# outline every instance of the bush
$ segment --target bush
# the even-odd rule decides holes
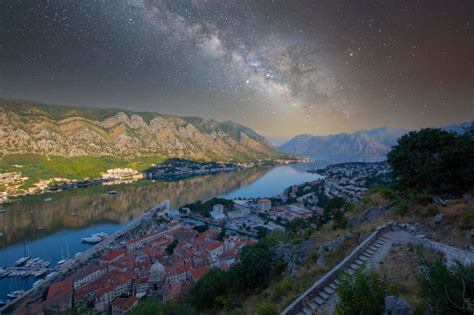
[[[188,300],[197,310],[201,310],[210,309],[217,307],[222,307],[221,303],[222,297],[226,297],[228,290],[228,279],[225,272],[219,269],[212,269],[208,272],[192,286],[189,292],[188,296]]]
[[[146,299],[141,301],[130,313],[132,315],[196,315],[198,314],[193,308],[186,304],[179,303],[175,301],[168,301],[164,303],[159,303],[150,299]]]
[[[257,315],[277,315],[278,313],[277,309],[276,308],[273,304],[266,302],[264,302],[257,306]]]
[[[397,188],[401,190],[415,189],[419,191],[425,191],[431,193],[459,193],[474,185],[474,136],[467,134],[460,136],[454,133],[436,129],[427,128],[419,131],[413,131],[403,136],[398,140],[398,144],[388,153],[388,161],[393,171],[394,182]]]
[[[458,262],[451,270],[440,260],[429,261],[422,258],[422,274],[419,279],[421,288],[421,297],[429,307],[432,314],[474,314],[474,267],[464,267]]]
[[[340,300],[336,308],[336,314],[355,314],[376,315],[383,314],[384,310],[384,299],[387,294],[389,294],[389,286],[388,281],[380,276],[374,270],[368,271],[360,269],[352,276],[348,276],[341,278],[341,283],[337,288],[337,293],[339,294]]]
[[[466,213],[462,219],[461,226],[464,230],[474,229],[474,213],[467,213],[467,215]]]

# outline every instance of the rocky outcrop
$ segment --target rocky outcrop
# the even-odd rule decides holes
[[[362,224],[371,222],[380,216],[391,208],[392,204],[390,203],[391,204],[387,204],[379,206],[375,206],[367,208],[365,211],[360,214],[356,215],[353,216],[348,219],[348,225],[354,227],[354,226],[358,226]]]
[[[12,154],[29,154],[52,155],[68,157],[110,155],[124,157],[151,156],[176,157],[199,160],[242,161],[283,158],[283,154],[277,152],[259,135],[250,129],[233,122],[220,122],[193,117],[166,116],[155,113],[139,113],[120,110],[81,108],[47,105],[23,101],[0,99],[0,157]]]
[[[413,310],[411,306],[404,300],[401,298],[392,295],[385,297],[385,315],[411,315],[413,314]]]
[[[300,243],[293,245],[285,244],[281,244],[274,247],[272,251],[272,262],[280,261],[286,263],[287,268],[287,272],[292,275],[296,272],[297,265],[304,265],[307,261],[311,253],[314,242],[313,240],[307,240]]]

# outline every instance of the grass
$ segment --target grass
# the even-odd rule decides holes
[[[140,171],[145,169],[154,163],[160,163],[165,160],[163,157],[151,156],[127,159],[110,156],[96,157],[78,157],[68,158],[57,156],[49,156],[26,154],[16,154],[4,157],[0,161],[0,172],[9,172],[16,171],[29,178],[24,183],[22,188],[26,188],[43,179],[47,179],[55,177],[59,177],[71,179],[97,178],[108,169],[123,167],[128,167]]]

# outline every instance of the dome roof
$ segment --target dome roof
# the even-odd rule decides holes
[[[158,277],[162,277],[164,274],[164,267],[160,262],[156,261],[155,262],[151,267],[150,270],[150,276],[151,278]]]

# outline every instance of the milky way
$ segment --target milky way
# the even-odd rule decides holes
[[[384,125],[412,128],[462,121],[474,117],[473,16],[474,6],[472,1],[363,1],[347,1],[165,0],[78,1],[67,0],[44,1],[2,1],[0,11],[0,95],[83,106],[118,107],[139,110],[151,110],[169,114],[196,115],[223,120],[237,120],[272,138],[283,138],[302,133],[326,134]]]

